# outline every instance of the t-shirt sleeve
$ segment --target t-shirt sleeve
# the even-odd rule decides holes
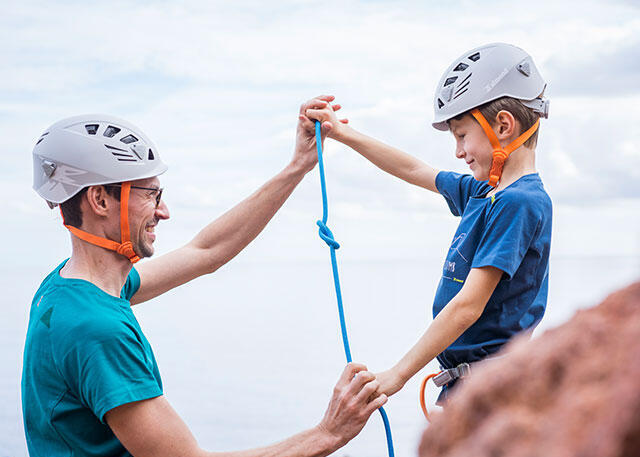
[[[116,329],[89,329],[96,332],[88,342],[74,345],[64,356],[61,364],[65,379],[71,383],[72,390],[80,399],[96,416],[103,423],[106,412],[120,405],[156,397],[162,395],[162,390],[153,372],[153,363],[148,358],[141,343],[132,329],[126,326]]]
[[[129,300],[133,297],[138,290],[140,286],[140,276],[134,266],[132,268],[121,291],[121,298]]]
[[[496,198],[488,214],[483,233],[480,239],[471,267],[478,268],[486,266],[492,266],[502,270],[510,280],[519,267],[539,229],[541,219],[532,202],[523,196],[514,195],[501,198]]]
[[[436,186],[439,192],[445,199],[453,215],[458,216],[462,215],[469,199],[473,196],[477,196],[480,192],[482,186],[486,186],[486,184],[475,180],[472,175],[463,175],[458,173],[446,171],[440,171],[436,177]]]

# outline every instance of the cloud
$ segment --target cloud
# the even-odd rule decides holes
[[[633,84],[638,78],[638,8],[627,2],[539,2],[536,7],[502,0],[489,3],[369,2],[351,0],[339,2],[286,1],[268,4],[261,2],[114,2],[104,3],[66,2],[52,6],[47,2],[18,3],[4,10],[0,22],[0,57],[10,71],[0,73],[0,145],[5,173],[0,191],[31,193],[31,147],[44,128],[60,118],[83,112],[108,112],[133,121],[153,139],[171,171],[162,177],[175,212],[198,220],[199,215],[218,214],[251,192],[289,162],[293,151],[296,116],[300,103],[317,93],[335,93],[354,127],[404,150],[441,169],[466,170],[454,156],[451,136],[431,128],[433,89],[443,70],[463,51],[491,41],[510,41],[531,53],[548,81],[552,116],[543,122],[538,151],[538,166],[556,204],[573,205],[639,196],[639,134],[631,126],[639,123],[636,107],[640,100]],[[339,215],[377,225],[383,213],[402,221],[449,217],[438,198],[384,174],[348,148],[329,141],[326,146],[329,185]],[[318,206],[317,177],[308,177],[287,204],[287,209],[313,219]],[[25,215],[38,198],[30,198],[22,205],[11,204],[11,210]]]
[[[550,89],[553,94],[573,96],[602,97],[640,95],[640,88],[637,83],[640,79],[640,20],[636,20],[629,29],[629,36],[625,35],[615,42],[604,47],[586,47],[583,52],[572,55],[555,56],[547,62],[546,67],[549,73],[551,81],[555,81]]]

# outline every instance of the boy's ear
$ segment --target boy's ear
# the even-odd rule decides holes
[[[87,190],[85,197],[89,212],[100,217],[106,217],[113,206],[113,202],[109,197],[104,186],[99,185],[97,186],[90,186]]]
[[[499,140],[505,140],[517,134],[518,134],[518,127],[517,122],[515,118],[510,111],[502,110],[497,113],[495,123],[496,134]]]

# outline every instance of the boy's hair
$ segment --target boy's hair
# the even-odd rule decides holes
[[[502,110],[510,112],[519,123],[521,129],[520,134],[529,129],[541,116],[532,109],[525,106],[520,100],[509,97],[502,97],[482,105],[477,108],[490,124],[494,125],[497,114]],[[534,149],[537,144],[538,129],[533,134],[523,145]],[[455,117],[458,120],[471,112],[467,112]]]
[[[510,112],[519,123],[521,128],[520,135],[533,126],[540,116],[530,108],[523,105],[521,101],[517,99],[509,97],[503,97],[487,103],[478,108],[482,115],[493,125],[498,113],[503,110]],[[534,149],[537,144],[537,140],[539,127],[528,140],[523,145]]]
[[[68,200],[60,204],[61,211],[64,219],[65,224],[78,228],[80,228],[82,224],[82,219],[81,202],[84,195],[86,194],[88,187],[84,187],[78,193]],[[104,186],[107,193],[115,198],[119,201],[120,199],[120,187],[105,184]]]

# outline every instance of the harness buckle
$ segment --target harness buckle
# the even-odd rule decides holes
[[[454,368],[444,370],[439,374],[433,378],[433,382],[437,387],[441,387],[457,379],[463,378],[467,377],[470,373],[470,365],[467,363],[463,363]]]

